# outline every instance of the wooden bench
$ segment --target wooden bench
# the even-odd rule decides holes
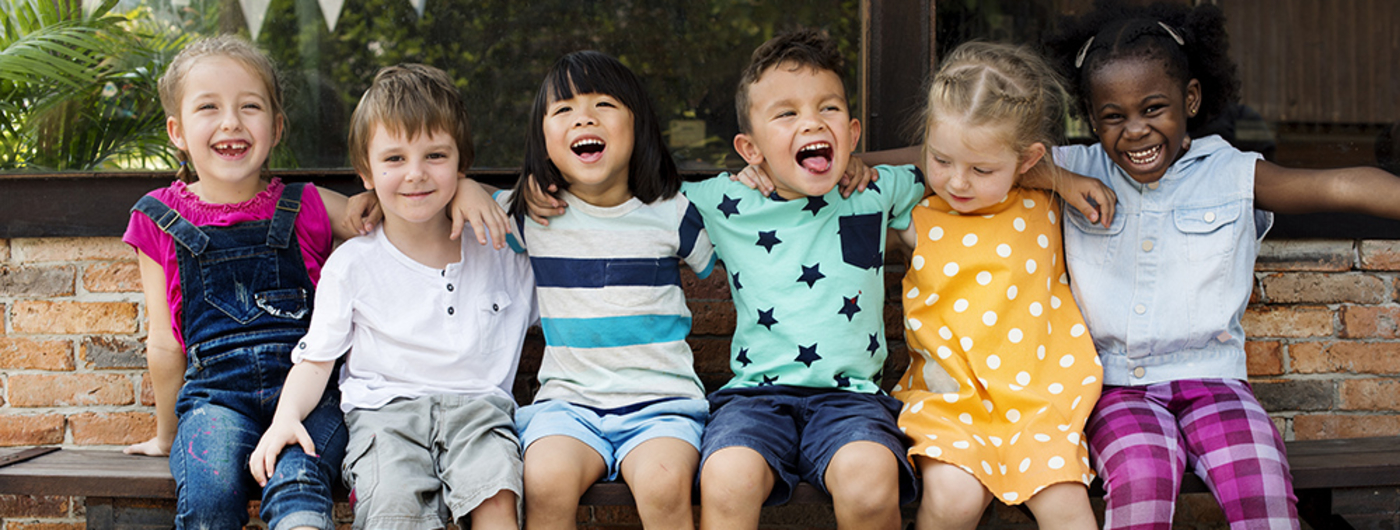
[[[90,449],[13,448],[0,453],[0,494],[66,496],[86,497],[87,530],[170,528],[173,518],[169,501],[175,498],[175,488],[165,459],[124,455],[114,451]],[[1332,494],[1335,489],[1400,487],[1400,436],[1287,442],[1288,454],[1301,516],[1314,529],[1348,529],[1352,526],[1332,509]],[[633,505],[633,500],[627,486],[621,483],[598,483],[581,498],[581,505],[610,506]],[[792,504],[828,504],[831,499],[809,485],[801,484],[794,494]],[[1183,493],[1208,491],[1195,475],[1188,474],[1182,488]],[[1097,483],[1090,493],[1103,495]]]

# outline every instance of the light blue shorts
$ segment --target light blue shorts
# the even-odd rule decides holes
[[[535,441],[548,436],[562,435],[577,439],[595,450],[604,460],[607,470],[606,480],[617,480],[621,462],[632,449],[651,439],[666,437],[681,439],[699,450],[704,426],[709,416],[709,403],[703,399],[667,399],[615,409],[602,410],[561,401],[544,401],[517,409],[515,418],[516,428],[520,435],[522,447],[526,449]]]

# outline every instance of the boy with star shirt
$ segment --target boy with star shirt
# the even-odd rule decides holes
[[[768,196],[723,176],[685,185],[682,190],[699,211],[727,271],[738,320],[731,351],[732,380],[710,396],[712,415],[703,437],[701,477],[701,529],[757,528],[761,506],[785,503],[801,479],[831,494],[839,528],[898,528],[899,506],[916,498],[913,470],[904,457],[904,438],[895,424],[902,403],[882,393],[878,383],[887,354],[883,326],[884,291],[883,256],[886,228],[903,229],[910,223],[910,211],[924,194],[923,176],[911,166],[877,168],[879,181],[846,199],[836,189],[860,135],[860,124],[849,113],[840,57],[833,40],[818,31],[805,30],[773,38],[756,50],[739,84],[736,101],[741,133],[734,140],[736,150],[750,164],[764,170],[776,189]]]

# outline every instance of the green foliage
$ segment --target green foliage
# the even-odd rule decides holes
[[[704,122],[703,143],[672,149],[682,167],[707,168],[739,165],[730,143],[737,130],[732,98],[738,76],[753,49],[773,35],[798,26],[823,28],[837,39],[848,60],[847,87],[855,88],[859,53],[859,0],[628,0],[609,2],[485,0],[476,2],[429,0],[421,18],[407,0],[347,0],[334,33],[328,30],[317,0],[272,0],[257,42],[282,69],[287,94],[288,132],[272,159],[273,168],[348,167],[345,138],[352,109],[378,68],[406,61],[436,65],[454,76],[472,114],[478,167],[511,168],[520,166],[529,109],[545,71],[561,54],[592,48],[618,57],[646,82],[664,128],[675,118]],[[0,88],[23,85],[23,94],[0,93],[0,141],[0,170],[13,167],[94,168],[120,160],[167,157],[162,114],[153,83],[182,41],[167,35],[249,34],[238,0],[191,0],[177,9],[164,0],[122,0],[143,5],[122,17],[107,14],[118,0],[109,0],[93,14],[67,16],[92,42],[44,52],[56,62],[89,61],[66,81],[59,76],[40,84],[0,77]],[[79,6],[81,0],[0,0],[0,4]],[[10,146],[19,146],[24,156],[5,158]],[[31,116],[40,103],[50,112],[44,117]],[[42,151],[74,160],[49,160]]]
[[[111,13],[118,0],[109,0],[84,14],[81,0],[0,0],[9,14],[0,27],[0,170],[82,170],[105,169],[171,159],[163,129],[164,117],[155,94],[155,82],[169,57],[183,42],[183,38]]]

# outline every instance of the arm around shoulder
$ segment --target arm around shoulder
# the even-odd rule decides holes
[[[1256,162],[1254,191],[1256,207],[1280,213],[1291,214],[1321,212],[1336,212],[1359,213],[1400,220],[1400,178],[1381,169],[1370,167],[1356,167],[1318,170],[1286,168],[1260,159]]]

